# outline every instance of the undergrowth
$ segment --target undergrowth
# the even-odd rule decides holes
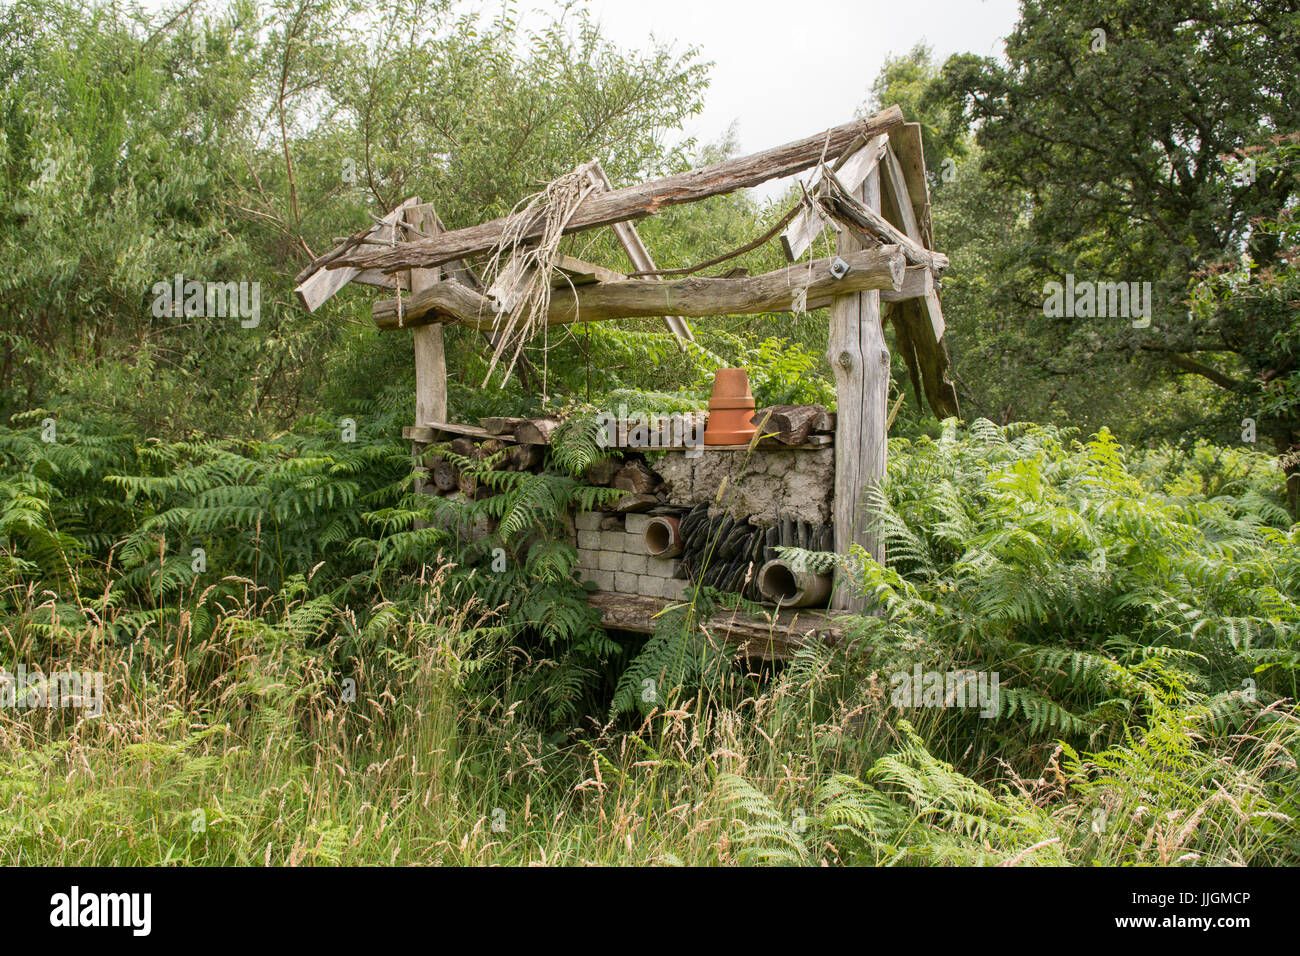
[[[889,482],[876,503],[889,551],[885,568],[862,556],[802,555],[815,565],[839,562],[878,613],[848,618],[837,646],[807,646],[781,666],[736,659],[707,623],[726,608],[707,593],[667,611],[641,645],[604,632],[573,576],[575,555],[564,534],[566,511],[597,506],[611,493],[574,478],[601,449],[560,442],[570,468],[536,476],[458,460],[495,494],[473,502],[412,495],[410,457],[393,414],[357,408],[355,441],[340,422],[315,419],[272,441],[152,441],[60,417],[51,437],[39,414],[0,432],[0,652],[6,669],[99,671],[104,679],[104,715],[62,709],[0,709],[0,859],[7,863],[160,864],[506,863],[821,864],[1296,863],[1298,533],[1269,489],[1277,477],[1256,458],[1129,454],[1104,432],[1086,443],[1050,427],[946,426],[940,438],[892,442]],[[900,705],[890,696],[893,678],[918,666],[925,671],[997,673],[1000,693],[988,717],[969,707]]]

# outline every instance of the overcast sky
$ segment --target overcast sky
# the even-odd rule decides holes
[[[703,142],[717,141],[734,120],[742,152],[747,153],[808,136],[820,130],[849,121],[864,100],[887,55],[904,53],[921,40],[931,45],[939,62],[956,51],[1001,56],[1003,40],[1017,21],[1018,0],[688,0],[589,0],[589,6],[610,39],[622,46],[646,46],[650,36],[685,47],[698,46],[704,59],[714,61],[704,112],[690,120],[685,131]],[[762,193],[773,196],[782,187],[770,183]]]
[[[887,55],[904,53],[920,40],[932,46],[939,62],[956,51],[1001,56],[1003,39],[1015,24],[1018,0],[802,0],[589,0],[588,5],[610,39],[622,46],[646,46],[649,37],[699,47],[704,59],[715,61],[704,112],[691,120],[687,132],[705,141],[716,140],[735,119],[743,150],[752,151],[803,137],[816,130],[848,121],[865,98]]]

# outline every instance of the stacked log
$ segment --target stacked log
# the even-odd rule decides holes
[[[485,433],[499,439],[504,439],[526,445],[549,445],[553,433],[560,423],[558,419],[547,417],[541,418],[490,417],[480,419],[480,423]]]
[[[584,477],[588,484],[622,490],[626,493],[607,507],[620,514],[646,512],[666,504],[667,497],[663,490],[663,480],[639,457],[629,455],[626,459],[615,453],[595,463],[586,470]]]
[[[483,486],[466,469],[462,469],[452,458],[437,449],[444,444],[450,455],[479,462],[497,455],[495,470],[537,472],[543,471],[547,463],[547,450],[544,444],[517,444],[510,438],[458,436],[443,432],[416,441],[417,446],[430,449],[416,454],[424,477],[422,491],[444,497],[464,496],[471,498],[484,498],[494,492]]]
[[[751,419],[753,424],[760,427],[764,436],[772,436],[776,442],[787,446],[814,445],[831,445],[836,425],[836,416],[820,405],[777,405],[758,410]]]

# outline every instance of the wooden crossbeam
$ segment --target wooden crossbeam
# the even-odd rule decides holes
[[[694,202],[801,172],[824,159],[835,159],[851,147],[904,122],[900,108],[892,106],[869,117],[773,149],[645,183],[588,196],[570,218],[564,232],[569,233],[652,215],[677,204]],[[369,248],[353,249],[329,267],[375,268],[388,272],[414,267],[429,267],[496,249],[513,220],[504,218],[404,244],[391,250]],[[510,230],[524,240],[540,236],[546,212],[544,208],[520,231]]]
[[[901,285],[897,290],[889,289],[880,289],[880,302],[885,303],[895,303],[910,299],[923,297],[933,291],[934,286],[932,273],[927,266],[907,266]],[[809,297],[805,308],[810,312],[814,309],[831,306],[834,296],[822,296],[815,298]]]
[[[313,312],[350,282],[362,275],[366,276],[366,284],[376,284],[376,274],[371,270],[353,267],[331,268],[334,253],[329,253],[316,261],[314,270],[296,287],[295,292],[301,305],[309,312]],[[342,247],[354,242],[357,248],[364,248],[363,241],[365,237],[377,236],[382,240],[392,239],[396,222],[403,217],[407,208],[420,203],[417,196],[406,200],[370,228],[349,239]],[[393,279],[394,284],[404,280]]]
[[[687,316],[706,316],[806,310],[805,300],[865,290],[900,290],[906,273],[905,258],[897,246],[883,245],[842,256],[849,272],[836,279],[832,258],[787,266],[758,276],[735,278],[689,278],[666,282],[633,279],[554,290],[548,310],[547,324],[658,316],[669,313]],[[490,330],[499,319],[490,299],[452,281],[445,281],[402,300],[400,326],[397,300],[377,301],[371,310],[378,327],[386,329],[433,323],[457,324]]]

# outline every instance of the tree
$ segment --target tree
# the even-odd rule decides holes
[[[1007,64],[970,55],[953,56],[943,68],[942,93],[953,112],[976,129],[985,171],[1022,201],[1039,246],[1033,272],[1037,282],[1071,275],[1094,281],[1150,281],[1155,298],[1149,327],[1114,321],[1104,328],[1100,349],[1174,374],[1199,376],[1224,391],[1240,414],[1253,413],[1284,456],[1300,445],[1300,405],[1262,402],[1265,384],[1294,370],[1298,355],[1285,345],[1286,316],[1278,309],[1188,311],[1189,294],[1202,270],[1247,260],[1249,270],[1276,270],[1284,252],[1278,236],[1253,224],[1291,206],[1298,195],[1296,178],[1284,169],[1249,162],[1248,151],[1300,126],[1300,5],[1293,0],[1069,0],[1023,0],[1019,24],[1007,42]],[[1057,326],[1063,342],[1098,336],[1097,320],[1077,320]],[[1293,501],[1300,476],[1288,466]]]
[[[194,428],[246,435],[271,433],[304,413],[374,395],[376,381],[410,389],[410,340],[376,334],[369,315],[370,294],[346,291],[314,316],[305,314],[293,300],[294,276],[309,258],[411,194],[434,203],[450,226],[499,215],[546,179],[598,154],[616,179],[683,164],[691,143],[668,145],[665,135],[699,107],[707,70],[692,50],[627,52],[609,43],[589,20],[560,7],[534,31],[517,26],[511,5],[487,19],[450,0],[281,0],[264,6],[241,0],[217,7],[185,2],[163,13],[67,0],[13,0],[0,29],[0,255],[8,266],[0,286],[0,416],[41,407],[98,407],[153,435]],[[197,281],[258,283],[262,310],[256,328],[232,320],[152,314],[151,288],[179,273]],[[481,342],[453,333],[451,346],[471,355]]]

